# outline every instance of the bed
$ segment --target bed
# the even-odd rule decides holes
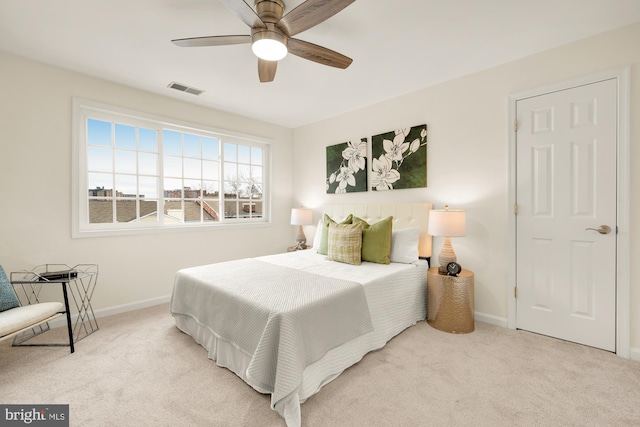
[[[426,318],[426,281],[428,266],[427,258],[431,256],[431,239],[426,232],[430,204],[426,203],[406,204],[326,205],[322,212],[337,223],[354,216],[373,228],[389,222],[393,224],[390,264],[364,261],[358,265],[328,260],[335,255],[330,246],[329,255],[318,253],[328,236],[322,236],[322,220],[318,225],[313,249],[239,260],[184,269],[176,272],[170,308],[178,329],[188,334],[208,351],[208,356],[219,366],[228,368],[259,392],[271,395],[271,407],[281,415],[289,427],[301,426],[300,404],[371,351],[382,348],[389,340],[407,328]],[[329,230],[346,229],[350,226],[332,224]]]

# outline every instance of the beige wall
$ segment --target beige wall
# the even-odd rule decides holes
[[[100,272],[98,286],[93,297],[93,309],[98,310],[143,302],[154,303],[171,294],[174,272],[181,268],[243,257],[282,252],[293,242],[295,229],[289,224],[292,195],[292,130],[226,113],[196,106],[80,74],[7,55],[0,54],[0,78],[5,82],[0,101],[0,263],[8,273],[46,263],[98,263]],[[177,119],[272,140],[272,185],[273,221],[271,225],[241,228],[235,227],[130,236],[71,239],[71,145],[72,97],[79,97],[124,108]]]
[[[607,33],[435,86],[330,119],[296,129],[294,135],[294,196],[298,203],[314,208],[326,203],[339,203],[429,201],[438,209],[449,203],[450,207],[466,209],[467,215],[467,237],[452,239],[460,264],[475,272],[476,310],[483,319],[506,325],[507,313],[507,285],[508,256],[507,252],[508,218],[512,208],[508,206],[508,132],[511,125],[508,121],[508,97],[512,94],[631,64],[631,261],[640,257],[640,233],[634,228],[639,213],[640,194],[632,189],[640,188],[640,175],[633,168],[640,166],[640,151],[635,149],[634,143],[640,140],[640,126],[636,126],[640,100],[638,85],[640,81],[640,23],[619,30]],[[325,147],[357,138],[366,137],[397,128],[424,124],[428,124],[428,188],[421,189],[329,195],[325,194]],[[638,263],[633,263],[631,273],[631,337],[632,357],[640,359],[640,280]],[[434,254],[439,253],[443,239],[434,239]]]

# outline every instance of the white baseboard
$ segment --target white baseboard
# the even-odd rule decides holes
[[[477,312],[475,312],[474,315],[475,320],[478,321],[504,327],[506,328],[508,326],[507,319],[505,318],[495,316]]]
[[[508,327],[507,319],[491,315],[488,315],[483,313],[475,312],[474,315],[476,321],[488,323],[504,327]],[[640,348],[631,348],[629,352],[629,360],[640,361]]]
[[[171,295],[165,295],[167,296],[158,297],[146,300],[121,305],[98,310],[95,311],[96,318],[109,316],[122,313],[153,306],[170,302]]]
[[[98,318],[104,317],[145,308],[170,302],[171,294],[166,296],[158,297],[150,299],[97,310],[94,312],[97,319]],[[506,318],[475,312],[474,317],[476,321],[487,323],[507,328],[508,324]],[[63,316],[49,322],[52,328],[66,326],[66,318]],[[630,348],[629,360],[640,361],[640,348]],[[72,315],[72,321],[75,322],[76,315]]]
[[[161,304],[167,303],[170,301],[171,295],[168,295],[145,300],[97,310],[94,311],[96,318],[100,318],[145,308]],[[62,316],[49,322],[51,328],[62,327],[67,325],[65,316]],[[74,324],[77,316],[77,314],[72,314],[72,324]]]

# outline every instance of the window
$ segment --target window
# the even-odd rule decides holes
[[[78,168],[74,179],[74,234],[79,236],[85,233],[153,230],[181,227],[213,226],[222,224],[267,222],[267,170],[269,154],[269,144],[262,140],[213,130],[200,126],[180,123],[74,99],[74,115],[77,137],[74,141],[74,165]]]

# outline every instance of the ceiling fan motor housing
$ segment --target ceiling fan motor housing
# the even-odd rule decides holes
[[[284,14],[285,8],[284,2],[281,0],[255,0],[256,13],[265,24],[274,24],[280,20]]]
[[[265,39],[275,40],[281,43],[286,46],[288,45],[288,38],[273,24],[267,22],[267,28],[252,28],[252,43]]]

